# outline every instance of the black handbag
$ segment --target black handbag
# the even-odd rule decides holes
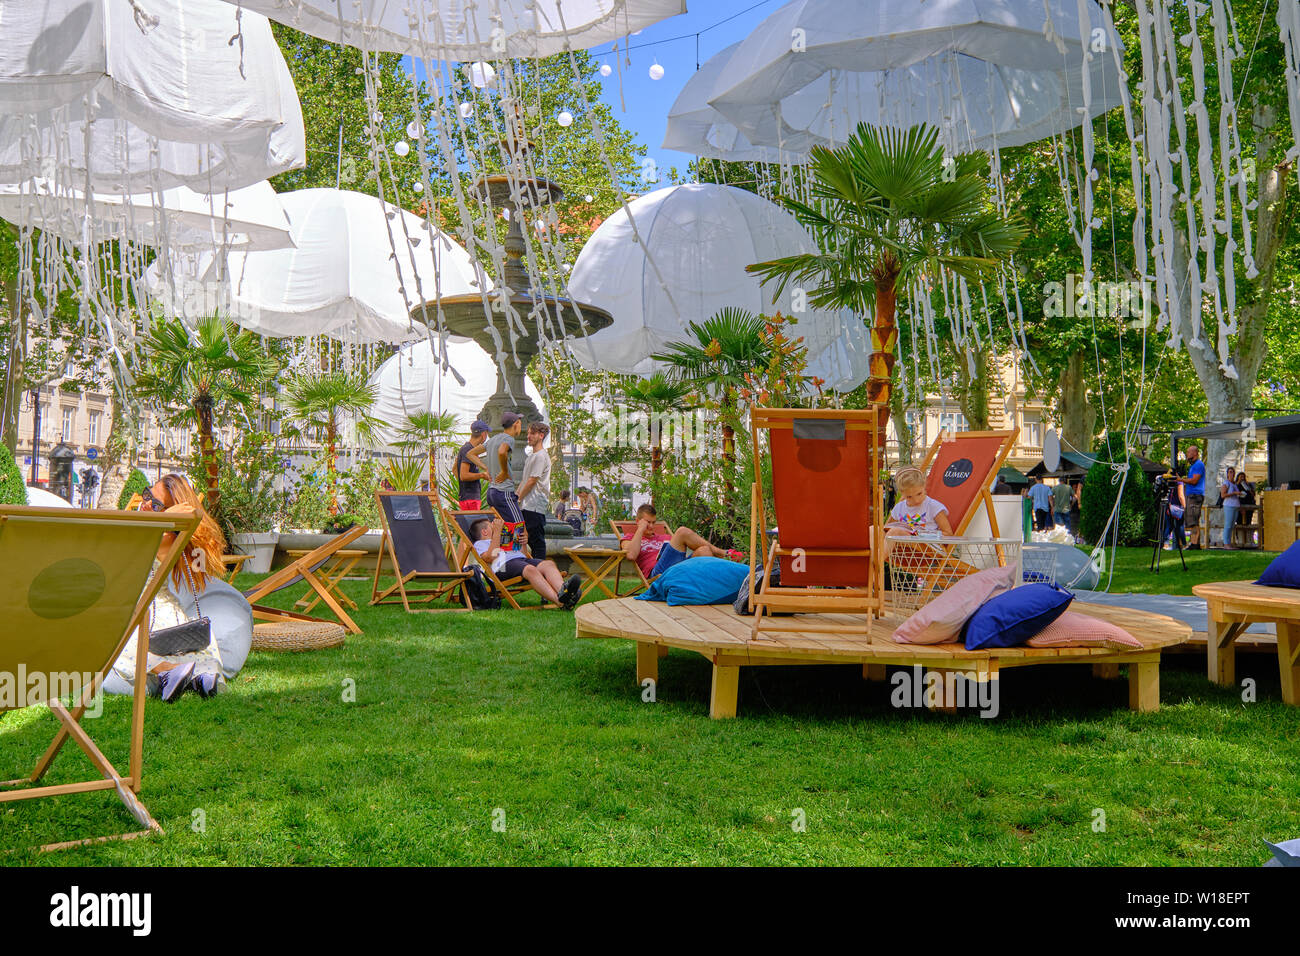
[[[189,563],[182,554],[182,561],[190,586],[198,617],[178,625],[156,630],[150,629],[149,652],[159,656],[171,656],[200,651],[206,648],[211,640],[211,631],[210,620],[202,615],[196,587]]]

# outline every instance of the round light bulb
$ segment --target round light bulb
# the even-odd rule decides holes
[[[469,67],[469,73],[470,79],[475,88],[482,89],[492,84],[496,76],[496,71],[490,64],[481,61],[473,64]]]
[[[422,181],[414,183],[412,188],[417,194],[423,192],[424,188]]]
[[[400,141],[395,144],[393,149],[396,155],[400,157],[405,157],[410,151],[409,144],[405,141]]]
[[[567,111],[563,111],[558,114],[557,121],[561,127],[568,127],[572,125],[574,119],[571,113]]]
[[[590,203],[594,201],[594,196],[590,194],[586,194],[584,198],[585,202]]]
[[[606,77],[610,76],[612,73],[612,67],[608,64],[602,64],[599,69],[601,76]]]
[[[467,119],[473,114],[473,106],[467,102],[462,102],[458,108],[459,113],[462,118]]]
[[[648,69],[648,74],[651,79],[655,81],[662,79],[665,73],[664,67],[656,62]]]
[[[406,131],[408,136],[412,139],[419,139],[421,135],[421,127],[414,121],[407,124]]]

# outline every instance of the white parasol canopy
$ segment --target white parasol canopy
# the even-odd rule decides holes
[[[491,285],[465,250],[422,218],[371,196],[346,190],[310,189],[279,194],[296,248],[244,253],[233,250],[226,258],[226,283],[233,318],[242,326],[266,336],[279,337],[326,334],[351,341],[405,342],[424,336],[427,330],[409,320],[409,313],[418,303],[448,296],[474,294]],[[211,254],[205,257],[199,277],[206,283],[217,278],[220,264]]]
[[[939,127],[944,145],[954,152],[1025,144],[1071,128],[1121,103],[1121,82],[1112,53],[1089,54],[1095,36],[1118,42],[1105,28],[1100,8],[1091,0],[1086,3],[1088,21],[1081,23],[1078,0],[948,0],[926,3],[865,3],[860,0],[794,0],[767,17],[732,53],[707,102],[753,144],[798,151],[843,143],[859,123],[906,128],[924,123]],[[1089,58],[1090,106],[1084,111],[1082,64]]]
[[[404,346],[380,366],[370,377],[370,385],[377,387],[378,397],[370,412],[383,423],[378,432],[378,445],[390,446],[397,438],[400,425],[409,415],[422,411],[445,412],[456,415],[457,428],[467,434],[485,402],[494,394],[497,381],[496,366],[489,354],[472,340],[449,337],[445,346],[448,368],[444,368],[427,338]],[[525,378],[525,392],[541,410],[545,408],[540,393],[530,378]],[[499,422],[491,422],[494,431]]]
[[[339,4],[338,0],[230,0],[316,37],[365,49],[459,61],[544,57],[569,50],[586,49],[621,38],[666,18],[686,12],[685,0],[480,0],[473,2],[438,0],[404,3],[367,0]]]
[[[640,197],[602,223],[583,248],[571,273],[568,295],[610,312],[614,324],[587,337],[569,340],[574,355],[584,367],[628,374],[650,375],[658,365],[648,356],[686,337],[688,323],[704,321],[728,305],[770,315],[777,311],[797,320],[793,333],[805,338],[812,374],[826,379],[828,387],[845,390],[865,380],[870,349],[863,321],[854,315],[796,306],[795,290],[788,286],[773,303],[774,287],[761,288],[758,277],[744,272],[747,265],[783,256],[817,250],[812,239],[792,215],[762,197],[739,188],[713,184],[687,184],[661,189]]]
[[[289,221],[273,188],[266,182],[224,193],[200,194],[181,186],[161,192],[161,200],[153,193],[120,195],[92,193],[88,209],[84,193],[40,178],[20,185],[0,185],[0,218],[55,234],[74,244],[82,243],[88,210],[92,221],[91,234],[96,241],[125,240],[151,246],[178,249],[212,250],[226,247],[250,250],[292,247]]]
[[[245,187],[306,163],[303,119],[291,76],[265,18],[217,0],[179,0],[142,5],[138,17],[129,3],[112,0],[0,0],[0,182],[16,183],[37,175],[86,189],[114,193],[137,193],[183,185],[205,192]]]

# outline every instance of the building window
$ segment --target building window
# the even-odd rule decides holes
[[[90,412],[88,418],[88,444],[95,447],[98,443],[98,432],[100,417],[100,412]]]
[[[911,433],[913,446],[928,446],[926,430],[927,418],[922,410],[912,409],[905,411],[905,419],[907,426]]]
[[[63,408],[62,412],[60,437],[62,442],[71,442],[73,438],[74,412],[71,408]]]
[[[939,430],[953,433],[967,430],[967,422],[963,414],[959,412],[939,412]]]
[[[1040,421],[1025,419],[1022,428],[1022,434],[1021,438],[1024,445],[1032,447],[1041,447],[1043,439],[1042,423]]]

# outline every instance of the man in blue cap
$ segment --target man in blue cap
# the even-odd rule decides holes
[[[458,451],[456,461],[456,473],[459,484],[459,505],[462,510],[476,511],[481,509],[481,492],[480,481],[490,477],[483,466],[481,456],[484,444],[490,432],[490,426],[482,420],[476,420],[470,427],[470,440],[462,445]]]
[[[522,416],[508,410],[501,415],[502,431],[492,436],[485,445],[484,460],[488,474],[489,486],[487,494],[487,504],[496,510],[504,521],[507,532],[522,547],[526,545],[527,538],[522,511],[517,494],[517,489],[523,477],[512,469],[512,455],[515,441],[522,429]]]

